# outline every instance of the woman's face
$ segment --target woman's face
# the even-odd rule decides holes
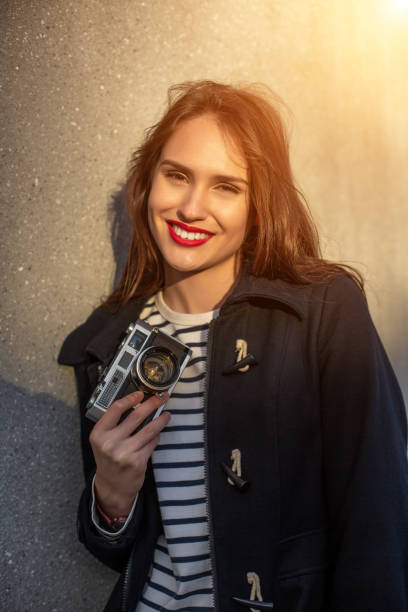
[[[207,114],[182,122],[164,146],[153,176],[152,185],[148,201],[148,216],[149,226],[155,241],[164,259],[167,279],[177,280],[180,276],[211,269],[224,270],[227,278],[234,275],[236,259],[244,238],[248,213],[248,181],[246,163],[241,151],[221,130],[213,117]]]

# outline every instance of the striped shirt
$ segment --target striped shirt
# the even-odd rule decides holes
[[[205,612],[214,610],[213,580],[210,559],[207,501],[204,476],[204,392],[206,369],[206,355],[208,330],[211,319],[219,314],[217,310],[205,313],[189,314],[174,312],[164,303],[162,295],[159,291],[154,297],[148,300],[140,315],[146,322],[176,337],[192,348],[192,356],[166,405],[166,409],[172,416],[168,426],[162,430],[159,443],[151,455],[164,531],[157,541],[148,578],[135,612],[150,612],[154,610],[169,610]]]

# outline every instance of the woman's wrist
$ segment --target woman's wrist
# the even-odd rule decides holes
[[[107,518],[111,520],[120,517],[124,517],[128,516],[132,508],[137,493],[133,496],[129,496],[113,492],[110,487],[107,487],[97,479],[95,475],[94,485],[95,495],[95,499],[98,510],[100,509]]]

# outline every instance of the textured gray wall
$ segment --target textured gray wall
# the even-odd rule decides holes
[[[234,82],[262,81],[278,92],[292,109],[291,136],[295,171],[321,230],[325,255],[355,264],[366,277],[371,312],[406,394],[408,389],[406,326],[408,291],[406,259],[408,129],[408,11],[400,3],[383,0],[328,2],[321,0],[241,0],[95,1],[79,2],[65,1],[3,0],[0,11],[1,43],[1,222],[0,262],[4,277],[1,305],[1,402],[2,406],[1,557],[2,590],[0,608],[9,611],[100,611],[115,577],[75,542],[75,509],[82,485],[78,424],[72,371],[56,365],[57,350],[66,334],[87,316],[100,297],[109,291],[122,258],[127,229],[120,222],[120,192],[128,159],[146,127],[158,119],[163,109],[168,85],[188,79],[209,78]]]

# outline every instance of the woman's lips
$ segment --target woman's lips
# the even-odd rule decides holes
[[[179,222],[167,221],[170,237],[178,244],[183,246],[192,247],[199,246],[209,241],[214,235],[195,227],[188,226]]]

